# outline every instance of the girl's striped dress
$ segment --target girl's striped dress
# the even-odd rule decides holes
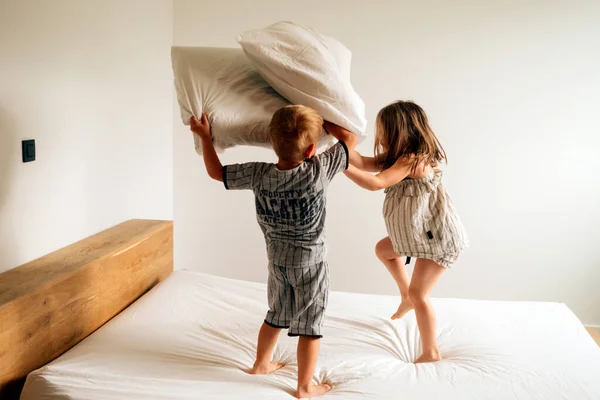
[[[417,179],[406,179],[387,189],[383,212],[388,233],[394,246],[394,251],[401,256],[428,259],[432,260],[448,269],[457,259],[462,250],[466,249],[469,244],[466,233],[449,196],[441,183],[442,171],[435,168],[428,177]]]

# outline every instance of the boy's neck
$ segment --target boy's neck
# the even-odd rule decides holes
[[[292,161],[279,159],[277,164],[276,165],[279,170],[290,170],[295,168],[304,162],[304,160],[298,161]]]

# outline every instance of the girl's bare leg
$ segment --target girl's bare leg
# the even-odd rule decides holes
[[[410,298],[415,310],[418,327],[420,331],[423,353],[414,363],[433,362],[441,360],[441,356],[437,346],[435,313],[430,300],[429,295],[432,289],[438,281],[445,269],[434,261],[426,259],[417,259],[408,292]]]
[[[414,308],[409,296],[409,278],[405,267],[400,256],[394,252],[393,246],[390,238],[386,237],[377,243],[376,248],[376,255],[388,270],[397,284],[401,297],[401,302],[397,310],[391,317],[392,320],[399,319]]]

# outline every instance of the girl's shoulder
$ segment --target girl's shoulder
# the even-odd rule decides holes
[[[437,163],[434,165],[427,163],[424,161],[419,161],[417,156],[413,155],[407,155],[399,158],[396,165],[410,168],[410,171],[406,178],[407,179],[419,179],[427,177],[431,174],[435,167],[437,167]]]

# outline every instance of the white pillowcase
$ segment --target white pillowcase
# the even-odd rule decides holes
[[[276,110],[290,104],[269,86],[256,70],[241,50],[225,48],[183,47],[173,47],[171,53],[177,96],[183,123],[187,126],[192,115],[199,117],[203,111],[208,115],[216,148],[220,151],[236,145],[251,145],[269,147],[268,128],[271,117]],[[196,149],[201,155],[201,141],[193,134]]]
[[[351,68],[352,54],[350,50],[337,40],[332,38],[325,35],[320,35],[326,45],[329,51],[333,56],[336,61],[340,75],[349,82],[351,78]]]
[[[265,28],[248,31],[238,36],[238,41],[248,57],[267,82],[283,96],[293,103],[306,105],[314,109],[326,119],[363,137],[366,127],[365,105],[350,83],[349,74],[341,70],[349,68],[335,58],[334,53],[339,53],[340,49],[328,44],[324,38],[311,28],[289,22],[279,22]]]
[[[245,55],[241,49],[196,47],[172,47],[171,55],[178,101],[182,120],[185,125],[189,125],[189,120],[192,115],[200,116],[203,111],[207,113],[211,124],[215,147],[220,151],[236,145],[251,145],[265,147],[271,147],[269,140],[268,127],[274,112],[290,103],[280,95],[265,81]],[[340,74],[350,77],[351,52],[335,39],[323,36],[325,41],[333,54],[340,69]],[[201,142],[197,136],[193,134],[196,151],[201,155]],[[331,140],[327,137],[323,137],[321,145],[326,145]]]

